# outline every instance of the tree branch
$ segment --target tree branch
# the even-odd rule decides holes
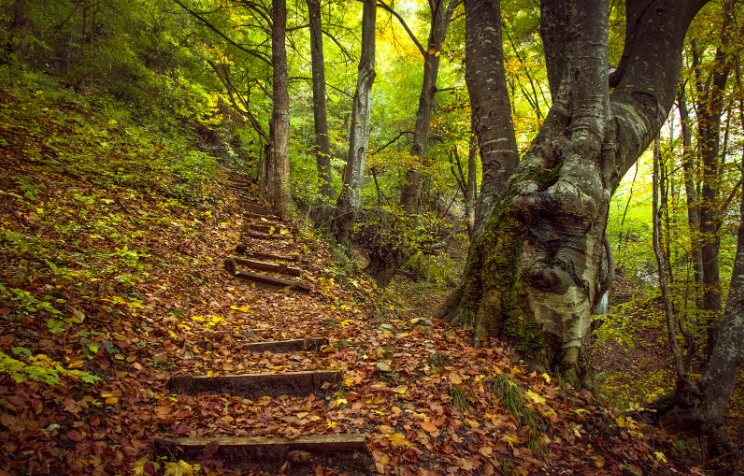
[[[418,40],[410,29],[407,24],[402,17],[382,0],[378,0],[378,6],[379,6],[390,13],[397,18],[416,46],[417,46],[423,57],[427,57],[427,52]]]
[[[210,29],[224,39],[230,44],[242,51],[251,55],[265,62],[270,66],[272,66],[271,60],[266,56],[261,53],[251,50],[240,45],[228,37],[218,29],[211,24],[199,14],[191,10],[183,3],[179,0],[172,0],[179,5],[190,14],[202,22]]]

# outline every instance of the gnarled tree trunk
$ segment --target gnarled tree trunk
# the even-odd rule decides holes
[[[509,341],[535,368],[560,371],[576,386],[594,389],[588,345],[591,308],[598,290],[604,234],[610,199],[624,174],[640,156],[659,131],[673,103],[681,61],[680,55],[686,30],[705,0],[630,0],[626,1],[627,26],[624,54],[617,70],[610,76],[611,96],[608,87],[608,3],[591,0],[542,0],[541,27],[553,105],[533,143],[496,201],[490,216],[470,248],[463,282],[437,314],[449,321],[475,326],[476,345],[493,336]]]

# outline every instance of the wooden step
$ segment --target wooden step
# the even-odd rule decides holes
[[[260,220],[266,220],[266,223],[275,225],[276,226],[283,226],[283,223],[279,217],[274,215],[268,215],[258,214],[251,212],[247,211],[243,213],[246,218]]]
[[[275,214],[274,210],[258,204],[254,203],[243,203],[243,209],[248,212],[278,219]]]
[[[281,235],[278,231],[273,234],[255,232],[248,230],[245,231],[243,231],[243,235],[253,238],[267,241],[274,240],[290,240],[294,237],[290,234],[285,235]]]
[[[282,229],[286,230],[292,234],[292,228],[288,226],[281,224],[263,223],[249,222],[244,225],[243,231],[245,232],[250,231],[271,234],[271,227],[275,228],[273,234],[280,234]]]
[[[375,474],[373,462],[368,454],[365,434],[315,434],[292,439],[276,437],[208,437],[186,438],[155,438],[155,449],[158,454],[176,459],[188,459],[197,461],[201,459],[223,459],[226,468],[238,472],[250,470],[285,474],[289,476],[311,474],[316,466],[336,469],[348,474]]]
[[[235,252],[252,258],[267,259],[282,261],[293,261],[298,264],[303,264],[303,260],[297,255],[290,255],[292,256],[274,254],[255,251],[249,251],[246,245],[241,244],[236,246]]]
[[[171,393],[193,395],[201,393],[228,394],[254,400],[263,396],[277,397],[283,395],[304,397],[312,394],[319,398],[333,394],[334,385],[341,382],[341,371],[304,371],[302,372],[274,373],[231,375],[219,377],[213,377],[186,375],[177,375],[170,378],[166,387]]]
[[[293,281],[285,280],[282,279],[250,272],[246,271],[239,271],[234,274],[235,277],[246,280],[263,284],[280,287],[290,287],[290,289],[299,291],[304,293],[308,293],[312,292],[312,288],[309,285]]]
[[[329,345],[329,340],[325,338],[321,338],[307,337],[309,338],[278,341],[249,343],[243,346],[243,350],[258,353],[268,352],[277,353],[286,353],[304,351],[318,352],[324,346]]]
[[[238,265],[244,266],[248,268],[256,270],[274,272],[297,276],[301,276],[301,270],[297,268],[289,267],[285,264],[277,264],[267,263],[259,261],[249,260],[237,257],[229,257],[228,260],[233,260]]]

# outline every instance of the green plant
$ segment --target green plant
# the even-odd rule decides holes
[[[455,385],[451,391],[451,396],[453,400],[453,404],[461,411],[466,412],[469,406],[466,393],[462,386],[463,385]]]
[[[514,382],[504,375],[497,376],[492,385],[492,392],[497,399],[499,399],[504,409],[505,409],[514,415],[518,421],[521,421],[525,412],[525,404],[523,399],[521,390]]]

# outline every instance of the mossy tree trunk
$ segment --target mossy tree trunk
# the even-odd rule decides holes
[[[615,88],[611,95],[608,86],[608,3],[594,0],[543,0],[541,6],[541,31],[553,104],[536,138],[497,199],[487,220],[471,245],[462,283],[436,314],[450,322],[474,326],[476,345],[491,337],[502,338],[537,368],[561,371],[575,386],[594,389],[588,349],[591,308],[598,290],[604,234],[610,199],[621,179],[658,133],[674,101],[681,63],[681,53],[685,33],[694,15],[706,2],[702,0],[627,0],[626,7],[628,28],[622,61],[609,78],[610,86]]]

